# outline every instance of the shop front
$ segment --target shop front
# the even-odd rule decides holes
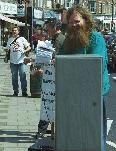
[[[104,19],[103,24],[104,22],[104,27],[109,29],[111,32],[115,32],[116,28],[116,17],[113,17],[113,18],[110,16],[105,16]]]
[[[103,30],[107,28],[109,31],[109,32],[113,32],[111,31],[115,32],[116,28],[116,18],[114,15],[113,19],[111,15],[107,15],[101,16],[97,15],[95,16],[94,14],[94,20],[96,20],[98,24],[99,27],[102,27],[99,29]]]
[[[25,24],[16,20],[10,18],[2,14],[0,14],[0,30],[1,34],[0,41],[1,42],[0,45],[5,45],[5,43],[7,42],[9,35],[10,37],[12,27],[16,25],[19,26],[25,26]]]
[[[25,26],[25,24],[17,20],[16,21],[17,11],[17,4],[15,4],[4,2],[0,2],[0,36],[1,34],[0,39],[0,47],[2,44],[2,46],[6,44],[7,41],[9,36],[10,36],[10,34],[12,27],[16,25],[19,26]],[[10,15],[11,17],[11,18],[9,17]]]

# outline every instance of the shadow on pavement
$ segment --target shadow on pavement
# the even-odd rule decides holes
[[[11,97],[24,97],[22,96],[14,96],[12,95],[0,94],[0,96]],[[34,97],[28,96],[25,98],[32,98]]]
[[[17,143],[34,143],[35,141],[35,133],[33,132],[27,132],[13,131],[8,131],[0,130],[0,142],[4,142]]]
[[[11,97],[16,97],[16,96],[3,94],[0,94],[0,96]],[[19,95],[18,97],[20,97]]]

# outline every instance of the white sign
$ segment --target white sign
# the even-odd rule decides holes
[[[52,2],[51,1],[47,1],[47,8],[52,8]]]
[[[0,2],[0,13],[13,14],[17,14],[17,5],[15,4],[8,3]]]
[[[104,16],[104,20],[109,20],[107,19],[111,20],[111,16]]]
[[[18,4],[17,7],[17,16],[22,17],[26,16],[25,15],[25,5],[23,4]]]
[[[55,13],[55,12],[48,10],[44,10],[44,17],[45,19],[50,18],[56,18]]]
[[[42,19],[43,13],[43,11],[41,10],[34,9],[34,18],[41,19]]]
[[[61,14],[59,13],[55,13],[55,18],[59,20],[61,20]]]

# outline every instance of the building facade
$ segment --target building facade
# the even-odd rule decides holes
[[[44,9],[56,9],[56,5],[59,4],[60,8],[66,8],[66,9],[70,8],[73,4],[77,4],[78,3],[86,7],[87,7],[92,14],[95,20],[97,20],[99,24],[100,28],[109,28],[107,29],[111,30],[115,28],[116,20],[116,0],[33,0],[34,7],[40,7]]]
[[[99,21],[99,26],[101,26],[103,28],[108,28],[108,29],[113,31],[114,29],[115,31],[116,21],[116,0],[88,0],[88,5],[87,3],[88,8],[91,12],[93,14],[94,18],[95,19]]]

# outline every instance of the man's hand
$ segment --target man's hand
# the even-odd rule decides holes
[[[51,60],[52,64],[55,64],[55,58]]]
[[[24,58],[24,64],[26,64],[30,63],[35,62],[35,59],[29,58]]]
[[[24,58],[24,64],[26,64],[30,63],[30,58]]]

